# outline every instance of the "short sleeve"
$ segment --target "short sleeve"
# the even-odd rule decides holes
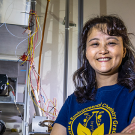
[[[63,125],[65,127],[67,127],[68,122],[68,118],[69,106],[69,97],[65,102],[61,109],[55,122],[54,121],[54,125],[56,123]]]

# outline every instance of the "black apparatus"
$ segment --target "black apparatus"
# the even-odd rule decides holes
[[[7,91],[8,87],[7,89],[8,81],[8,76],[5,74],[0,74],[0,94],[5,95],[9,94],[8,93],[8,89]]]

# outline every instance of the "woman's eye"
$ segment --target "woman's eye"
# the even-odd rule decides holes
[[[98,46],[100,44],[96,43],[92,43],[94,44],[91,44],[91,46]]]
[[[116,45],[116,43],[114,42],[109,42],[108,45]]]

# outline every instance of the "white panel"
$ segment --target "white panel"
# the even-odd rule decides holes
[[[0,0],[0,23],[7,23],[11,24],[24,25],[28,25],[28,20],[29,14],[28,14],[30,10],[30,5],[31,3],[27,0]]]

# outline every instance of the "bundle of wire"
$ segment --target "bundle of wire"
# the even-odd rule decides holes
[[[29,23],[28,30],[31,30],[31,27],[35,26],[35,30],[32,35],[32,33],[28,34],[28,49],[26,53],[25,52],[25,57],[23,57],[23,61],[24,61],[22,64],[27,61],[29,61],[29,65],[30,65],[29,69],[28,78],[28,83],[26,84],[30,84],[30,90],[28,86],[28,88],[29,94],[33,102],[37,107],[41,109],[43,115],[48,117],[53,120],[57,117],[58,112],[56,108],[57,106],[57,99],[55,98],[53,98],[53,102],[51,99],[48,99],[44,91],[41,86],[41,82],[41,78],[37,72],[35,67],[34,60],[35,46],[38,40],[38,36],[39,22],[39,18],[36,13],[36,12],[31,10],[29,14]],[[36,88],[32,83],[32,75],[34,75],[34,79],[36,80]],[[33,99],[31,95],[31,91],[34,97],[35,101]],[[38,75],[40,78],[39,83],[38,81]],[[37,88],[39,87],[39,89],[37,92]],[[40,86],[38,86],[39,84]]]

